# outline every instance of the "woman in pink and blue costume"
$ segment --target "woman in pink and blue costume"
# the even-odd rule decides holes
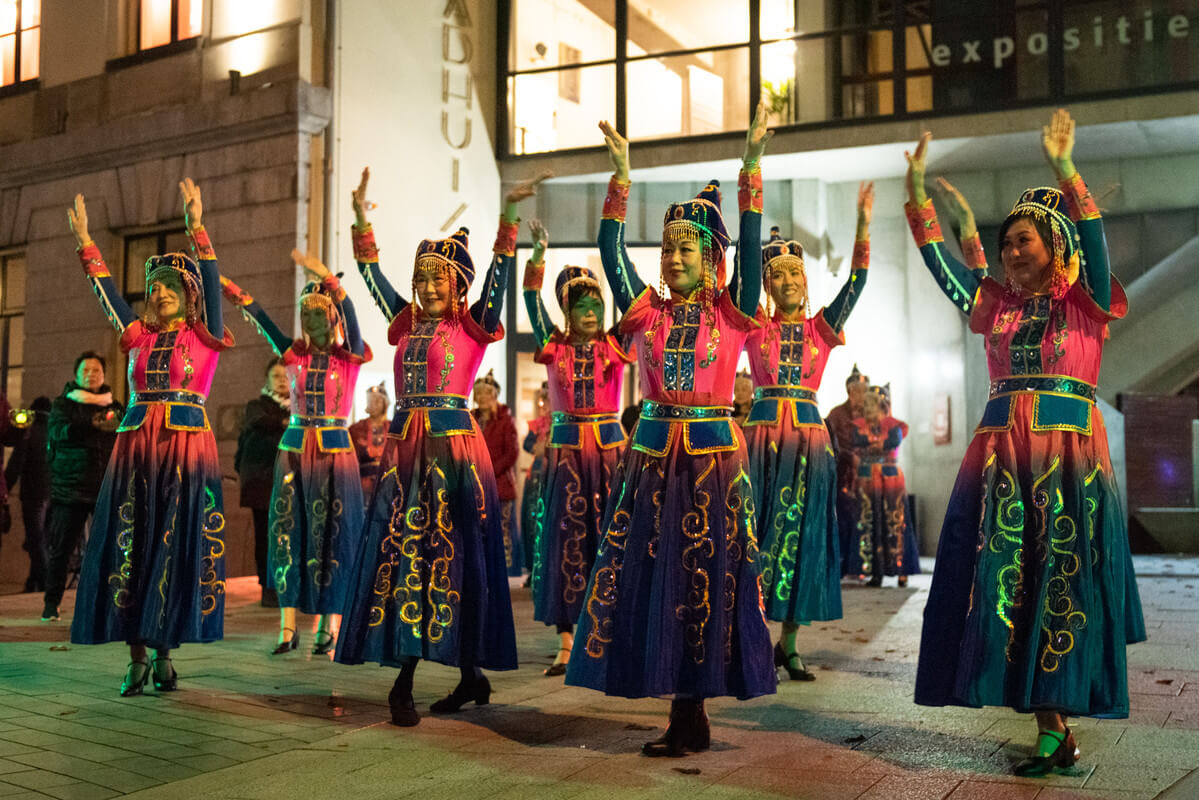
[[[891,406],[890,385],[870,386],[863,397],[863,416],[855,419],[851,438],[858,467],[853,496],[849,504],[853,533],[844,562],[847,576],[869,576],[869,586],[882,586],[883,576],[897,576],[899,587],[907,586],[908,575],[920,573],[918,545],[911,515],[908,510],[905,477],[897,462],[898,448],[908,433],[908,424],[890,415]]]
[[[372,230],[366,219],[366,192],[369,173],[366,169],[353,198],[356,222],[353,232],[355,259],[374,300],[389,321],[388,342],[396,347],[394,365],[397,400],[373,495],[367,506],[365,532],[351,583],[335,660],[351,665],[368,661],[401,668],[389,697],[393,724],[408,726],[420,723],[411,692],[416,665],[422,659],[458,667],[462,678],[450,695],[432,704],[432,712],[454,712],[471,700],[481,705],[489,701],[490,685],[479,669],[511,670],[518,666],[495,476],[481,432],[467,408],[467,399],[487,346],[503,338],[502,305],[513,263],[518,224],[516,202],[534,194],[538,180],[517,186],[508,194],[480,299],[467,308],[466,295],[475,275],[464,228],[445,240],[424,240],[418,245],[412,286],[415,304],[401,297],[382,273]]]
[[[535,620],[557,627],[561,645],[553,663],[544,673],[548,676],[564,675],[573,644],[573,625],[579,619],[599,540],[599,528],[617,473],[617,467],[627,437],[619,420],[624,369],[633,359],[612,333],[603,330],[604,304],[597,277],[590,269],[574,266],[563,267],[555,282],[555,294],[565,317],[566,331],[560,330],[551,322],[541,297],[548,233],[536,220],[531,224],[535,250],[525,269],[523,285],[524,298],[539,347],[533,359],[547,367],[552,422],[546,451],[545,482],[541,497],[532,582]]]
[[[842,618],[840,586],[841,566],[836,512],[836,462],[828,432],[815,402],[829,353],[844,342],[843,327],[865,287],[869,264],[869,225],[873,199],[873,184],[862,184],[859,190],[856,239],[849,278],[832,302],[812,316],[808,312],[808,290],[801,243],[773,237],[762,250],[763,286],[767,294],[767,311],[759,311],[760,328],[750,333],[746,344],[755,390],[745,429],[761,549],[762,582],[767,619],[782,622],[782,635],[774,650],[775,665],[785,667],[791,680],[814,680],[797,653],[796,640],[799,625]]]
[[[265,337],[286,368],[290,386],[290,420],[278,447],[268,526],[268,576],[277,593],[281,615],[279,638],[273,654],[282,654],[297,649],[296,609],[318,617],[312,653],[324,656],[334,648],[334,616],[342,611],[353,561],[357,554],[364,516],[362,488],[357,459],[347,428],[360,366],[371,359],[370,349],[362,340],[354,307],[338,280],[319,260],[293,249],[292,259],[306,271],[309,281],[300,292],[301,337],[294,339],[283,332],[253,297],[222,275],[222,290]]]
[[[120,333],[120,346],[128,356],[132,393],[98,497],[78,586],[71,638],[76,645],[125,641],[132,659],[121,687],[121,696],[140,695],[151,674],[158,691],[173,691],[178,683],[169,652],[185,642],[210,642],[222,639],[225,586],[223,497],[218,453],[205,408],[220,353],[234,342],[222,324],[218,263],[203,225],[200,191],[189,178],[180,184],[187,228],[197,260],[179,252],[151,257],[146,263],[147,311],[140,320],[122,297],[88,231],[83,195],[77,195],[74,209],[68,212],[83,267],[108,319]],[[155,652],[147,662],[147,646]]]
[[[914,700],[922,705],[1003,706],[1035,714],[1039,733],[1033,755],[1015,766],[1016,774],[1038,776],[1074,764],[1079,755],[1067,716],[1128,717],[1126,644],[1145,640],[1144,623],[1102,417],[1093,399],[1109,322],[1123,317],[1128,309],[1124,291],[1110,273],[1102,220],[1094,200],[1073,164],[1074,121],[1061,109],[1043,131],[1042,146],[1060,187],[1027,189],[1000,227],[999,243],[1007,285],[988,278],[973,216],[961,195],[941,181],[962,224],[964,265],[949,255],[923,184],[927,132],[909,161],[907,214],[918,247],[940,288],[969,319],[971,330],[983,335],[991,381],[989,400],[959,472],[942,529],[922,636]]]
[[[661,287],[657,292],[639,279],[624,247],[624,222],[629,186],[627,141],[605,122],[601,126],[615,170],[604,206],[598,244],[607,278],[623,317],[617,329],[636,343],[645,400],[603,519],[600,548],[586,594],[565,682],[622,697],[672,696],[669,728],[661,738],[642,747],[647,756],[678,756],[710,747],[710,730],[703,699],[729,695],[744,699],[775,692],[777,682],[771,658],[770,634],[763,614],[749,470],[743,434],[732,418],[732,393],[738,357],[754,323],[760,292],[761,173],[757,165],[768,139],[766,106],[760,105],[748,135],[739,183],[740,235],[731,281],[725,285],[725,250],[730,242],[721,216],[718,186],[710,183],[694,200],[670,205],[666,213],[661,260]]]

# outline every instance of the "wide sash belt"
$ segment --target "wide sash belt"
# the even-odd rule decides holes
[[[395,410],[400,411],[422,408],[429,409],[454,409],[463,410],[467,409],[467,402],[465,396],[449,395],[411,394],[398,397],[395,404]]]
[[[644,400],[641,407],[640,419],[685,422],[697,420],[708,420],[726,418],[731,418],[733,414],[733,408],[726,406],[684,406],[669,404],[648,400]]]
[[[1003,395],[1027,392],[1069,395],[1094,403],[1096,387],[1084,381],[1067,376],[1057,375],[1028,375],[1026,376],[1009,376],[992,380],[990,386],[990,398]]]
[[[596,442],[601,449],[610,449],[624,443],[627,437],[617,415],[611,412],[588,414],[577,414],[568,412],[552,411],[549,446],[556,448],[563,447],[577,450],[583,446],[583,437],[587,435],[594,436]]]
[[[804,387],[791,385],[758,386],[754,391],[754,400],[777,399],[787,399],[814,403],[818,400],[815,391]]]
[[[149,390],[132,393],[131,405],[142,403],[185,403],[202,406],[205,404],[206,397],[200,393],[184,390]]]
[[[299,415],[294,414],[290,416],[289,425],[292,426],[314,428],[329,428],[346,427],[348,422],[347,418],[339,417],[326,417]]]

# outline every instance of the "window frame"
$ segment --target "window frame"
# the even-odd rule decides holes
[[[184,39],[179,36],[179,0],[160,0],[171,4],[170,41],[166,43],[147,48],[141,48],[142,16],[143,4],[155,0],[128,0],[125,24],[128,37],[125,43],[126,54],[106,61],[106,70],[113,71],[186,52],[197,49],[204,34],[204,24],[201,18],[201,31]],[[201,3],[205,0],[192,0]]]
[[[14,36],[14,80],[9,83],[0,83],[0,98],[38,88],[40,84],[40,56],[41,46],[40,37],[42,25],[40,20],[41,0],[15,0],[15,27],[12,33],[0,35],[5,36]],[[38,62],[36,74],[32,77],[23,78],[21,73],[22,59],[22,43],[24,31],[37,31],[38,47]],[[38,24],[27,28],[22,28],[23,10],[23,3],[37,3]]]
[[[14,354],[10,353],[11,341],[12,320],[19,318],[23,321],[26,314],[28,299],[18,308],[8,308],[5,303],[8,291],[10,261],[20,258],[25,262],[26,280],[28,276],[28,259],[27,250],[23,247],[0,248],[0,390],[7,396],[10,373],[15,371],[23,377],[24,361],[24,336],[22,339],[20,352]],[[12,407],[16,407],[23,400],[23,396],[19,398],[8,398]],[[9,356],[16,355],[20,361],[15,364]]]

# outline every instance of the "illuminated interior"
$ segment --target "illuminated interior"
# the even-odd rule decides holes
[[[41,9],[41,0],[0,0],[0,87],[39,78]]]

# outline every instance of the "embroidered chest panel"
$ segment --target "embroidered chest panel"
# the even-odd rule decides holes
[[[799,385],[804,377],[805,323],[781,323],[779,327],[779,355],[777,375],[777,382],[782,385]]]
[[[309,416],[323,416],[327,415],[326,400],[326,381],[336,379],[336,374],[330,372],[330,359],[328,353],[318,351],[311,354],[309,363],[304,375],[302,403],[304,409],[303,413]]]
[[[1008,344],[1008,358],[1011,375],[1041,374],[1052,370],[1057,361],[1065,354],[1064,348],[1067,335],[1067,325],[1064,307],[1060,304],[1054,305],[1050,296],[1040,295],[1025,299],[1019,309],[1010,309],[997,317],[989,339],[993,358],[999,359],[999,348],[1005,337],[1010,337]],[[1045,338],[1050,329],[1053,333],[1047,350]]]
[[[594,407],[596,402],[595,391],[595,346],[592,342],[587,344],[573,346],[573,402],[575,408],[589,408]]]
[[[171,388],[170,373],[170,365],[178,335],[179,329],[157,333],[145,366],[145,381],[147,390],[167,390]],[[185,355],[185,371],[186,377],[182,388],[185,388],[194,370],[190,360]]]
[[[440,320],[435,319],[422,319],[416,322],[410,334],[403,355],[404,394],[427,393],[428,359],[428,352]],[[447,364],[452,357],[447,353]]]
[[[700,303],[688,303],[671,306],[671,325],[664,348],[663,361],[664,388],[668,390],[694,391],[695,383],[696,358],[695,353],[701,325],[702,307]]]

